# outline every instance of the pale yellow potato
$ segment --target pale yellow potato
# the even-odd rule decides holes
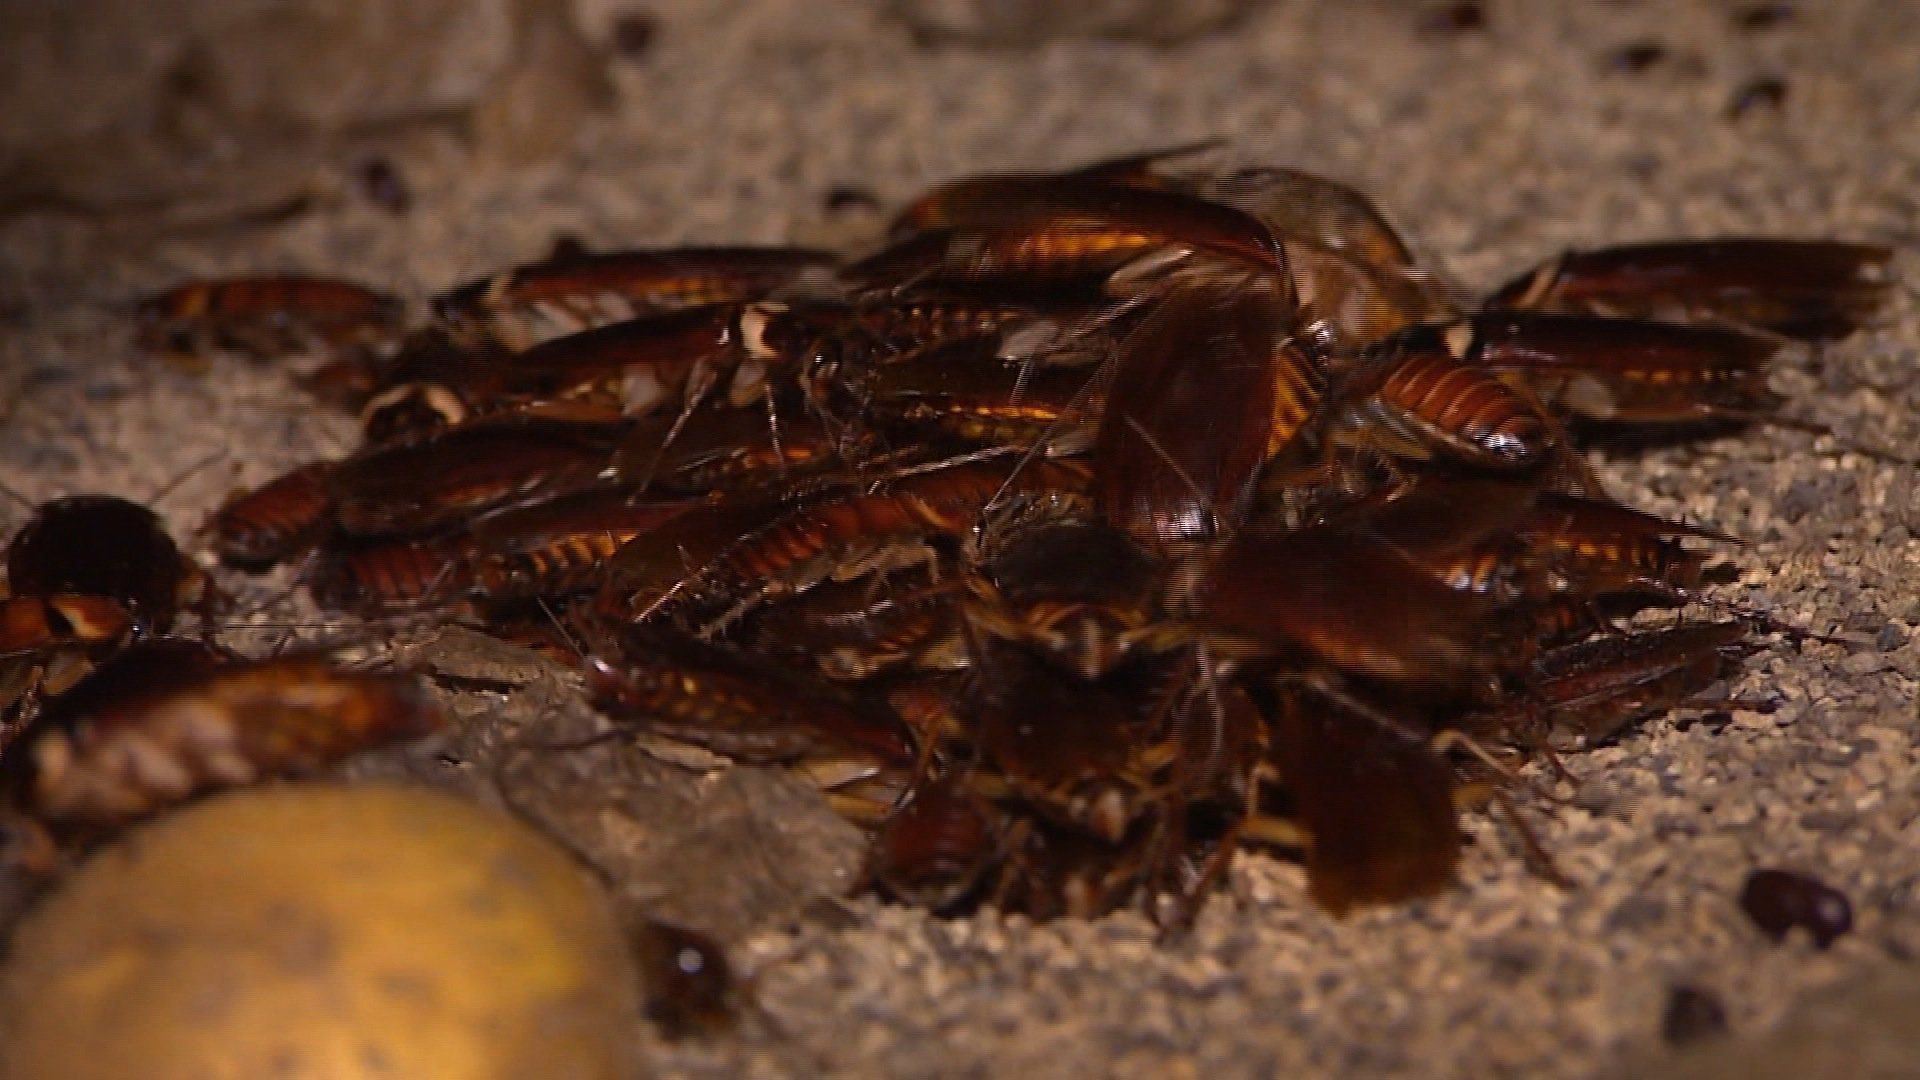
[[[0,989],[0,1074],[9,1080],[345,1078],[594,1080],[634,1076],[637,987],[631,961],[599,887],[559,849],[516,822],[447,796],[407,788],[313,786],[253,790],[210,800],[133,833],[87,862],[21,925]]]

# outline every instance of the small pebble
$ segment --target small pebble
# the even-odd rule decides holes
[[[1852,929],[1851,905],[1844,894],[1811,877],[1781,869],[1761,869],[1750,874],[1739,898],[1740,905],[1757,927],[1776,941],[1783,940],[1788,932],[1796,927],[1807,929],[1818,947],[1824,949]]]
[[[1717,996],[1706,990],[1682,984],[1671,987],[1662,1021],[1662,1035],[1667,1044],[1681,1046],[1724,1034],[1728,1026],[1725,1010]]]

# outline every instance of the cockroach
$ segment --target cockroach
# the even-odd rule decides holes
[[[456,539],[441,536],[432,538],[356,541],[330,544],[307,572],[307,588],[315,604],[323,610],[349,612],[370,616],[446,606],[457,603],[472,592],[472,570],[468,555]]]
[[[1449,588],[1410,561],[1391,544],[1350,525],[1325,525],[1279,536],[1246,531],[1227,544],[1208,571],[1202,587],[1201,619],[1216,632],[1409,691],[1472,698],[1490,695],[1492,678],[1511,661],[1498,643],[1511,632],[1503,606],[1488,597]]]
[[[0,597],[0,658],[64,648],[86,648],[109,647],[124,642],[132,634],[135,623],[123,605],[107,597],[78,594],[54,594]]]
[[[452,289],[433,301],[435,316],[461,341],[490,338],[520,352],[548,339],[647,315],[712,304],[738,303],[757,299],[810,271],[829,271],[838,260],[828,252],[799,248],[732,248],[669,249],[579,254],[528,265]]]
[[[466,528],[464,544],[473,593],[480,599],[499,600],[526,597],[559,597],[599,587],[613,555],[635,536],[654,529],[705,502],[698,499],[640,501],[622,487],[577,492],[525,507],[512,507],[476,517]]]
[[[1132,657],[1137,648],[1184,639],[1178,630],[1160,622],[1156,602],[1163,585],[1163,566],[1125,533],[1098,521],[1043,521],[1020,530],[994,553],[985,568],[989,593],[967,610],[974,628],[1022,644],[1089,681],[1105,676]]]
[[[311,774],[355,752],[390,742],[424,736],[439,729],[443,719],[417,683],[409,679],[341,670],[322,655],[285,655],[274,659],[223,664],[182,679],[164,679],[164,688],[122,684],[109,702],[66,715],[24,746],[32,771],[30,798],[33,811],[51,822],[96,827],[120,826],[210,790],[247,785],[267,778]]]
[[[299,466],[259,487],[231,497],[219,507],[207,525],[215,552],[226,562],[249,568],[281,562],[306,550],[319,540],[331,525],[332,498],[329,481],[335,468],[330,462],[316,462]]]
[[[397,298],[348,281],[292,275],[221,279],[178,286],[147,298],[136,307],[140,340],[149,349],[192,352],[209,345],[231,347],[267,356],[297,351],[314,342],[331,347],[384,343],[397,335],[404,307]]]
[[[950,913],[975,896],[999,859],[1001,814],[986,800],[968,790],[963,779],[944,773],[916,783],[911,799],[892,813],[878,832],[869,855],[868,872],[881,889],[894,898],[939,913]]]
[[[49,597],[69,593],[106,598],[124,605],[136,633],[167,631],[179,611],[205,595],[205,579],[196,566],[181,554],[158,517],[143,506],[115,496],[76,495],[44,502],[8,543],[6,557],[8,588],[13,595]]]
[[[816,665],[829,679],[864,679],[902,666],[918,670],[956,670],[972,663],[956,586],[933,582],[926,573],[899,572],[881,579],[822,583],[801,596],[756,613],[739,636],[761,652],[795,657],[796,662]]]
[[[479,511],[584,489],[612,479],[612,458],[631,426],[623,421],[599,422],[505,417],[462,425],[420,443],[371,448],[336,465],[327,481],[336,525],[355,536],[371,536],[426,532],[452,525]]]
[[[1249,271],[1283,278],[1286,274],[1285,250],[1263,221],[1232,207],[1181,193],[1065,176],[1053,178],[988,178],[953,182],[908,210],[895,231],[904,237],[943,237],[933,258],[919,268],[929,275],[957,274],[963,279],[1035,270],[1070,273],[1085,269],[1087,258],[1127,261],[1155,251],[1197,248]]]
[[[750,653],[705,642],[665,626],[626,626],[609,633],[592,632],[584,664],[589,687],[596,702],[619,722],[633,724],[637,730],[686,742],[744,761],[762,763],[852,756],[876,764],[911,765],[912,751],[905,728],[880,704]]]
[[[1399,346],[1414,352],[1445,348],[1470,367],[1500,374],[1527,390],[1551,410],[1588,420],[1625,424],[1677,424],[1760,419],[1777,407],[1778,399],[1766,385],[1766,361],[1779,349],[1778,343],[1745,331],[1720,326],[1686,325],[1597,316],[1489,312],[1446,327],[1422,327],[1396,340]]]
[[[1212,539],[1243,516],[1258,467],[1296,437],[1309,418],[1320,394],[1317,373],[1287,338],[1287,322],[1292,313],[1288,294],[1264,278],[1238,283],[1192,284],[1172,291],[1121,341],[1094,449],[1099,511],[1107,522],[1149,544]]]
[[[1338,915],[1363,904],[1390,903],[1435,893],[1449,884],[1459,857],[1461,838],[1454,807],[1452,771],[1427,741],[1397,725],[1379,724],[1372,710],[1343,695],[1331,698],[1300,686],[1280,686],[1274,698],[1273,757],[1307,838],[1306,859],[1310,892],[1321,906]]]
[[[846,455],[859,449],[799,407],[776,407],[772,421],[767,414],[750,410],[706,408],[678,417],[651,417],[635,426],[614,456],[613,469],[621,482],[640,490],[651,486],[678,492],[697,493],[750,488],[760,484],[794,488],[806,477],[847,463]]]
[[[1399,350],[1387,360],[1354,373],[1333,393],[1338,403],[1328,421],[1333,442],[1364,445],[1398,459],[1425,462],[1440,456],[1475,468],[1522,472],[1544,465],[1558,449],[1557,428],[1527,396],[1502,381],[1496,374],[1438,351]]]
[[[1739,900],[1740,907],[1760,930],[1776,941],[1783,940],[1790,930],[1799,927],[1808,931],[1817,947],[1824,949],[1852,929],[1852,907],[1844,893],[1808,875],[1781,869],[1762,869],[1751,872],[1742,888]]]
[[[1731,660],[1752,650],[1749,627],[1740,621],[1682,623],[1674,627],[1591,639],[1548,650],[1535,661],[1516,706],[1548,726],[1550,733],[1568,733],[1573,746],[1589,746],[1610,738],[1638,719],[1685,703],[1729,670]]]
[[[1009,365],[999,356],[998,342],[989,338],[969,338],[946,343],[910,363],[893,364],[873,371],[859,383],[859,392],[868,399],[868,423],[883,429],[942,435],[993,445],[1033,449],[1049,456],[1069,456],[1086,452],[1093,444],[1105,402],[1098,372],[1078,367]]]
[[[686,618],[708,633],[730,624],[756,606],[774,598],[801,592],[827,579],[844,580],[883,570],[923,564],[933,556],[927,542],[936,537],[962,538],[978,526],[991,501],[1009,498],[1069,495],[1082,489],[1085,474],[1059,462],[982,462],[961,464],[908,475],[874,492],[821,498],[786,511],[743,506],[741,519],[761,517],[769,523],[750,532],[732,532],[692,550],[680,545],[675,526],[706,527],[708,522],[691,514],[630,544],[616,558],[600,606],[639,620]],[[716,521],[736,521],[726,509],[713,512]]]
[[[1830,340],[1848,336],[1880,306],[1890,285],[1886,270],[1892,251],[1879,245],[1743,237],[1715,240],[1656,243],[1568,253],[1518,277],[1494,293],[1485,304],[1490,309],[1725,321],[1805,340]]]

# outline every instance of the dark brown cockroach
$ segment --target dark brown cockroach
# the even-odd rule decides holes
[[[31,808],[48,822],[110,828],[141,818],[209,790],[241,786],[276,777],[311,774],[351,754],[383,744],[428,735],[442,726],[442,716],[418,684],[410,679],[341,670],[321,655],[286,655],[273,659],[220,665],[185,680],[169,679],[159,692],[132,685],[110,703],[66,716],[25,745],[32,771]]]
[[[723,946],[712,937],[695,929],[650,919],[635,927],[630,934],[641,980],[646,1014],[671,1039],[723,1033],[736,1023],[739,1015],[738,989]]]
[[[1677,602],[1699,585],[1707,556],[1680,543],[1687,537],[1729,543],[1732,538],[1712,530],[1656,517],[1609,500],[1545,493],[1515,530],[1555,578],[1551,585],[1558,591],[1581,597],[1628,594]]]
[[[332,498],[329,481],[335,468],[330,462],[304,464],[257,488],[237,494],[222,504],[207,524],[214,551],[227,563],[249,567],[262,566],[283,561],[306,550],[320,539],[331,525]]]
[[[1043,662],[1023,649],[992,645],[975,665],[962,700],[961,715],[968,717],[968,738],[1009,793],[1043,816],[1116,844],[1128,836],[1143,817],[1161,809],[1162,799],[1154,792],[1153,775],[1167,763],[1159,758],[1163,750],[1145,728],[1141,698],[1110,682],[1088,683]]]
[[[520,417],[505,417],[462,425],[422,442],[372,448],[338,463],[328,480],[334,520],[340,528],[359,537],[426,532],[450,526],[479,511],[596,486],[613,478],[613,455],[632,425],[624,421],[586,422]]]
[[[825,272],[838,261],[832,254],[811,249],[723,247],[574,254],[524,266],[452,289],[434,300],[433,309],[439,320],[461,341],[493,339],[518,352],[555,337],[652,314],[717,303],[737,303],[757,299],[811,271]]]
[[[1657,243],[1568,253],[1513,280],[1488,298],[1487,308],[1728,322],[1806,340],[1834,340],[1852,333],[1877,309],[1890,285],[1886,270],[1892,252],[1885,246],[1766,238],[1733,238],[1718,240]]]
[[[1170,291],[1120,343],[1094,450],[1099,512],[1111,524],[1150,545],[1212,539],[1243,517],[1259,466],[1294,439],[1310,418],[1321,390],[1314,369],[1286,338],[1292,310],[1287,292],[1262,278],[1184,286]]]
[[[1034,450],[1049,456],[1069,456],[1086,452],[1093,444],[1105,400],[1098,372],[1082,367],[1031,366],[1005,363],[993,338],[966,338],[946,343],[922,354],[919,360],[877,368],[859,382],[859,393],[868,399],[867,422],[884,430],[940,435],[975,442]]]
[[[530,597],[559,597],[593,590],[602,584],[609,562],[618,549],[641,533],[650,531],[706,502],[698,499],[640,501],[622,487],[574,493],[524,507],[512,507],[480,516],[467,526],[463,543],[471,589],[477,599],[500,600]]]
[[[209,346],[233,347],[267,357],[303,349],[315,343],[332,347],[379,344],[397,337],[404,306],[396,298],[350,282],[299,276],[267,276],[198,282],[173,288],[142,301],[137,308],[140,340],[145,347],[158,350],[194,352]]]
[[[625,626],[609,634],[592,632],[584,667],[595,702],[617,720],[645,732],[692,744],[747,762],[854,757],[881,765],[911,766],[913,754],[906,730],[892,713],[875,702],[748,652],[707,643],[665,626]]]
[[[800,407],[790,404],[774,408],[773,415],[753,410],[705,408],[679,417],[652,416],[636,425],[614,457],[613,469],[621,482],[638,489],[653,487],[688,493],[735,490],[757,486],[795,487],[808,477],[846,463],[847,456],[860,448]]]
[[[599,609],[632,619],[685,619],[708,634],[727,625],[763,602],[803,591],[826,580],[845,580],[881,571],[925,564],[934,556],[928,542],[937,537],[961,538],[973,532],[994,500],[1071,496],[1084,488],[1084,472],[1059,462],[1021,462],[1004,460],[967,463],[915,473],[886,484],[879,491],[824,497],[785,511],[749,505],[739,511],[745,521],[760,517],[769,523],[751,531],[731,531],[692,550],[681,545],[680,528],[705,529],[709,522],[692,513],[631,543],[613,561],[610,584],[598,603]],[[711,516],[733,525],[732,509],[723,507]]]
[[[370,616],[441,607],[457,603],[472,592],[472,567],[457,539],[442,536],[424,539],[353,541],[333,544],[318,557],[307,572],[307,588],[315,604],[323,610],[355,613]]]
[[[8,543],[6,562],[8,588],[12,595],[48,597],[71,593],[106,598],[124,605],[137,633],[166,631],[179,611],[205,596],[205,579],[193,562],[183,557],[155,513],[142,506],[114,496],[80,495],[55,499],[41,505]]]
[[[1543,466],[1560,450],[1557,425],[1541,413],[1530,397],[1503,382],[1495,373],[1467,364],[1442,351],[1398,350],[1384,361],[1368,365],[1347,378],[1332,394],[1335,404],[1326,422],[1331,442],[1365,446],[1396,459],[1425,463],[1439,457],[1476,468],[1522,472]]]
[[[1338,915],[1363,904],[1397,902],[1439,891],[1449,883],[1458,860],[1461,840],[1454,809],[1452,771],[1427,740],[1398,724],[1380,724],[1373,710],[1344,695],[1331,698],[1296,685],[1283,685],[1275,694],[1272,753],[1296,816],[1307,835],[1306,856],[1310,892],[1321,906]]]
[[[1423,694],[1472,698],[1489,696],[1493,678],[1512,661],[1499,643],[1509,634],[1504,606],[1487,596],[1452,589],[1409,560],[1393,544],[1348,525],[1327,525],[1278,536],[1247,531],[1228,544],[1211,567],[1202,586],[1201,620],[1230,639],[1291,654],[1295,658]],[[1220,643],[1237,650],[1242,642]]]
[[[1776,941],[1783,940],[1791,929],[1800,928],[1807,930],[1818,948],[1824,949],[1852,929],[1852,908],[1845,894],[1810,876],[1782,869],[1761,869],[1751,873],[1742,888],[1738,903],[1756,926]]]
[[[689,407],[719,388],[727,401],[740,406],[761,399],[767,379],[764,358],[743,356],[739,342],[742,307],[729,303],[703,305],[614,323],[556,338],[519,353],[493,373],[486,390],[496,406],[570,400],[597,401],[623,415],[638,416],[664,409]]]
[[[1191,638],[1158,620],[1157,603],[1165,575],[1161,564],[1123,532],[1097,521],[1042,522],[1023,528],[995,551],[973,588],[979,599],[968,607],[968,619],[976,630],[1021,644],[1089,681],[1103,677],[1132,657],[1136,649]]]
[[[1285,249],[1262,221],[1233,207],[1180,193],[1067,176],[1052,178],[986,178],[950,183],[931,199],[910,209],[900,232],[907,244],[920,243],[924,251],[913,274],[895,278],[889,285],[954,277],[964,280],[1037,272],[1070,276],[1105,266],[1108,272],[1144,255],[1188,249],[1207,252],[1248,272],[1286,278]],[[873,284],[873,278],[854,268],[853,279]],[[883,264],[869,259],[868,269]]]
[[[1766,362],[1778,349],[1778,343],[1744,331],[1718,326],[1683,325],[1601,316],[1489,312],[1449,326],[1417,328],[1389,345],[1421,353],[1444,348],[1469,366],[1501,374],[1529,391],[1548,408],[1586,420],[1638,424],[1676,424],[1759,419],[1776,408],[1778,399],[1766,385]]]
[[[955,670],[972,662],[955,585],[933,583],[925,572],[892,574],[881,579],[822,583],[801,596],[756,613],[739,637],[764,653],[793,657],[798,663],[815,665],[830,679],[863,679],[901,667],[923,670]]]
[[[879,830],[869,855],[868,872],[878,886],[893,898],[942,914],[953,911],[974,897],[1000,857],[1001,814],[991,803],[969,790],[963,778],[944,772],[916,783],[911,799],[894,811]]]
[[[1583,747],[1609,739],[1638,719],[1684,704],[1729,671],[1732,660],[1753,650],[1750,627],[1739,621],[1685,623],[1664,629],[1598,637],[1544,651],[1534,663],[1517,701],[1494,715],[1514,718],[1492,726],[1482,719],[1467,726],[1484,726],[1495,732],[1543,728],[1548,745]]]

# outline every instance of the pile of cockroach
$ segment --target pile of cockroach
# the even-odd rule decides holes
[[[1191,911],[1244,844],[1298,854],[1319,902],[1333,911],[1431,893],[1448,883],[1462,846],[1458,809],[1501,796],[1520,760],[1609,738],[1638,719],[1697,699],[1775,626],[1763,614],[1695,601],[1717,532],[1632,509],[1603,491],[1574,437],[1653,425],[1696,430],[1778,419],[1766,365],[1785,346],[1849,335],[1884,295],[1887,249],[1766,237],[1652,244],[1562,255],[1474,304],[1426,267],[1358,191],[1300,171],[1203,165],[1213,149],[1184,148],[1061,173],[970,178],[935,187],[900,212],[883,249],[858,259],[790,247],[568,252],[443,292],[414,328],[397,300],[342,281],[281,277],[188,284],[144,305],[142,339],[156,350],[323,354],[305,385],[363,415],[366,445],[343,460],[308,464],[220,508],[208,530],[222,559],[252,569],[305,558],[302,579],[320,608],[361,616],[464,618],[566,658],[617,729],[685,742],[740,762],[794,764],[872,834],[871,882],[885,894],[943,912],[978,903],[1037,915]],[[8,547],[6,771],[16,815],[52,828],[106,831],[208,790],[303,771],[442,722],[404,679],[347,672],[307,653],[250,661],[161,634],[202,582],[145,509],[86,496],[48,503]]]

